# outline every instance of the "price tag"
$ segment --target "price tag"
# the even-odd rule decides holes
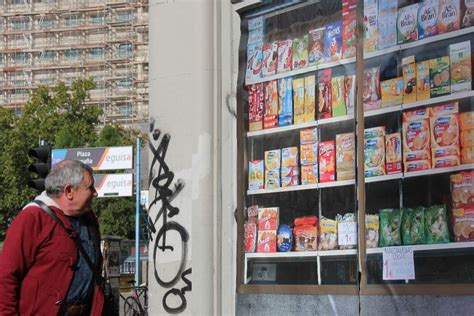
[[[356,222],[340,222],[342,223],[338,223],[338,244],[343,246],[352,245],[356,245],[357,243],[357,226]]]
[[[411,280],[415,279],[414,259],[413,248],[409,246],[404,246],[402,247],[387,247],[383,248],[383,280]]]

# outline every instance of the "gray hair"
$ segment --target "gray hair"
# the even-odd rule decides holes
[[[70,185],[73,189],[77,189],[83,180],[84,176],[84,171],[88,171],[91,176],[93,176],[93,171],[91,167],[77,160],[63,160],[54,166],[51,170],[47,176],[45,180],[45,185],[46,193],[50,196],[56,196],[63,191],[66,185]]]

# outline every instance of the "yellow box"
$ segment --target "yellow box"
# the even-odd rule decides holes
[[[316,76],[312,75],[304,78],[304,89],[305,93],[304,100],[304,121],[306,122],[310,122],[315,120],[315,90],[316,88],[315,77]]]
[[[304,82],[304,78],[300,78],[298,79],[294,79],[293,82],[293,94],[294,116],[294,124],[304,123],[304,111],[305,95]]]
[[[417,93],[416,82],[416,71],[415,56],[414,55],[402,58],[402,69],[404,85],[403,98],[403,103],[405,104],[409,103],[416,102],[417,98],[416,93]]]
[[[382,107],[392,106],[402,104],[403,100],[404,81],[402,77],[392,79],[383,81],[381,83]]]

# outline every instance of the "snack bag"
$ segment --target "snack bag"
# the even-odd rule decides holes
[[[259,229],[258,233],[257,252],[260,253],[272,253],[276,252],[276,230],[268,230],[260,231]]]
[[[335,181],[335,141],[327,141],[325,142],[319,142],[319,162],[320,182],[326,182]]]
[[[432,98],[450,94],[451,90],[450,71],[450,61],[449,56],[441,57],[429,60],[430,68],[430,97]]]
[[[291,251],[293,243],[293,236],[291,228],[287,225],[280,225],[280,226],[277,232],[277,247],[279,252],[287,252]]]
[[[420,39],[438,34],[438,19],[439,11],[438,0],[425,0],[419,3],[418,14],[418,34]]]
[[[292,40],[288,39],[289,40],[283,40],[278,42],[278,54],[277,73],[283,73],[292,70],[293,59]]]
[[[424,214],[424,207],[418,207],[414,210],[410,208],[402,208],[402,219],[401,230],[403,245],[421,244],[425,243],[425,236],[424,221],[425,223]]]
[[[451,187],[451,197],[453,208],[461,208],[474,206],[474,171],[468,172],[463,172],[451,175],[450,177]]]
[[[380,108],[381,104],[380,81],[380,70],[379,66],[374,68],[368,69],[364,71],[363,101],[364,103],[364,111],[368,111]]]
[[[277,81],[272,79],[272,81],[266,82],[264,84],[265,97],[263,121],[263,129],[273,128],[278,126],[278,110],[279,112],[278,106],[279,98],[278,100]]]
[[[299,38],[295,38],[293,41],[293,68],[294,70],[304,68],[307,66],[308,62],[308,35],[305,35]]]
[[[257,235],[257,228],[256,223],[252,222],[250,222],[244,224],[244,252],[248,253],[252,253],[255,252]]]
[[[366,247],[369,248],[376,248],[378,247],[379,239],[379,226],[380,228],[379,219],[379,215],[366,215]]]
[[[264,99],[263,84],[258,84],[250,85],[248,89],[248,100],[249,122],[249,131],[255,131],[263,129],[263,121]]]
[[[317,142],[318,135],[317,132],[317,128],[309,128],[300,131],[300,144],[309,144]]]
[[[342,54],[342,22],[340,21],[327,24],[325,28],[324,39],[324,48],[323,57],[326,63],[333,62],[341,60]]]
[[[347,213],[342,216],[338,213],[336,217],[338,234],[338,241],[339,249],[354,249],[357,245],[357,221],[354,213]]]
[[[259,208],[258,213],[258,230],[261,231],[268,230],[272,230],[276,231],[278,227],[279,209],[278,207],[266,207],[264,208]]]
[[[318,233],[317,226],[311,225],[303,225],[301,226],[294,226],[293,230],[295,241],[295,251],[317,251],[317,237]]]
[[[474,207],[466,207],[462,208],[453,209],[452,212],[454,239],[456,241],[474,241]]]
[[[324,61],[323,57],[324,47],[324,34],[325,28],[323,27],[316,29],[309,31],[309,35],[308,58],[308,64],[310,66],[322,63]]]
[[[408,103],[416,102],[417,97],[416,94],[417,90],[416,85],[416,71],[415,56],[411,55],[402,59],[402,69],[404,85],[403,96],[403,103],[407,104]]]
[[[279,109],[278,120],[278,126],[287,126],[293,124],[293,108],[292,85],[292,78],[283,78],[278,80]]]
[[[336,160],[337,180],[347,180],[354,179],[355,175],[355,137],[354,133],[348,133],[344,134],[340,134],[336,135]]]
[[[399,132],[391,134],[385,136],[385,143],[386,155],[385,153],[386,161],[386,170],[388,174],[400,173],[402,170],[402,154],[401,139],[401,135]]]
[[[311,165],[302,165],[301,168],[301,183],[302,185],[315,184],[318,182],[318,163]]]
[[[247,208],[247,222],[256,223],[258,222],[258,205],[252,205]]]
[[[417,101],[425,100],[430,98],[430,69],[429,62],[427,61],[424,61],[416,63],[416,89],[417,87],[416,97]]]
[[[460,29],[461,16],[460,5],[460,0],[439,0],[439,8],[438,29],[440,34],[453,31]]]
[[[401,44],[418,40],[417,13],[418,15],[418,3],[414,3],[416,4],[409,5],[398,10],[397,22],[398,44]]]
[[[315,102],[316,90],[316,84],[314,75],[304,77],[304,113],[303,118],[304,122],[311,122],[315,120],[316,108]]]
[[[401,245],[401,237],[400,233],[401,219],[401,214],[400,210],[396,209],[380,209],[380,246],[383,247],[392,246],[396,246]]]
[[[381,82],[381,106],[384,107],[398,105],[402,103],[403,101],[404,82],[402,77],[398,78],[387,80]]]
[[[264,77],[267,76],[275,75],[276,73],[277,68],[278,50],[278,42],[274,41],[276,42],[268,43],[264,44],[262,50],[263,48],[262,74]]]
[[[344,76],[336,76],[338,77],[334,77],[331,79],[332,95],[332,115],[333,117],[342,116],[347,114],[346,109],[344,94]]]
[[[337,221],[329,219],[323,216],[322,215],[320,222],[320,228],[319,243],[318,250],[330,250],[337,249],[338,244],[337,243],[338,238],[337,237]]]
[[[449,235],[447,222],[446,207],[445,205],[437,205],[427,208],[425,211],[425,225],[426,241],[428,244],[445,243],[449,243]]]
[[[355,75],[346,75],[344,78],[344,95],[347,114],[354,114],[355,102]]]
[[[322,70],[318,72],[318,119],[330,118],[332,115],[332,99],[331,76],[331,68],[327,68]]]
[[[458,43],[449,45],[449,53],[451,65],[450,64],[451,74],[451,93],[455,93],[465,91],[471,91],[472,85],[472,78],[471,51],[471,46],[470,41],[466,41]]]
[[[305,101],[304,96],[305,98],[304,83],[304,78],[299,78],[297,79],[293,79],[293,100],[294,110],[293,108],[294,116],[294,124],[304,123],[304,105]]]
[[[262,160],[251,160],[253,161],[249,161],[249,190],[256,190],[263,189],[264,185],[264,161]]]
[[[310,225],[317,226],[319,221],[317,216],[305,216],[303,217],[299,217],[294,219],[294,224],[295,226]]]
[[[259,43],[248,45],[247,52],[247,61],[245,81],[248,83],[249,82],[260,78],[262,69],[262,45],[263,44]]]

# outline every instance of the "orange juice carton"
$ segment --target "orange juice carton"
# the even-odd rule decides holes
[[[318,181],[318,164],[313,164],[315,165],[311,165],[301,166],[301,184],[303,185],[312,184],[316,184]]]
[[[455,242],[464,241],[474,241],[474,207],[464,207],[462,208],[456,208],[452,210],[452,218],[454,238]]]
[[[381,106],[384,107],[397,105],[402,104],[403,100],[404,81],[402,77],[386,80],[381,82]]]
[[[431,160],[418,160],[416,161],[404,162],[405,173],[406,172],[414,172],[419,171],[426,170],[431,168]]]
[[[353,179],[355,174],[355,137],[354,133],[336,134],[336,162],[337,180],[346,180]]]
[[[450,68],[450,59],[448,55],[443,57],[436,58],[429,60],[430,68],[430,97],[432,98],[441,96],[446,95],[451,93]]]
[[[299,69],[304,68],[307,66],[308,62],[308,35],[303,35],[303,36],[293,39],[293,69]]]
[[[309,144],[317,142],[318,135],[317,134],[317,128],[309,128],[300,131],[300,144]]]
[[[316,94],[316,84],[314,75],[304,77],[304,113],[303,118],[304,122],[311,122],[315,120],[316,108],[315,98]]]
[[[364,111],[368,111],[378,109],[381,107],[380,79],[380,67],[374,67],[364,71],[363,94],[363,99]]]
[[[264,231],[259,230],[258,232],[257,251],[259,253],[272,253],[276,252],[276,242],[277,236],[276,238],[277,233],[276,230],[262,230]]]
[[[365,177],[368,177],[385,175],[385,145],[384,136],[379,137],[368,138],[364,139],[364,155],[365,173]]]
[[[273,150],[265,151],[264,155],[265,169],[266,170],[280,170],[281,162],[281,150],[279,149],[275,149],[277,150]]]
[[[327,68],[322,70],[318,72],[318,119],[330,118],[332,115],[332,99],[331,76],[331,68]]]
[[[439,9],[438,0],[425,0],[419,3],[418,14],[418,31],[419,39],[421,39],[432,36],[438,34],[438,23]]]
[[[465,130],[460,133],[460,142],[462,147],[470,147],[474,146],[474,129],[469,129],[471,130]]]
[[[458,114],[450,114],[452,115],[447,115],[435,117],[430,118],[431,145],[433,158],[443,157],[451,153],[459,157],[460,152],[459,143],[459,131]]]
[[[263,127],[264,129],[273,128],[278,126],[278,113],[279,109],[278,106],[279,99],[278,101],[277,81],[275,80],[264,83],[264,87],[265,95],[264,106]]]
[[[439,33],[445,33],[453,31],[460,29],[461,19],[461,11],[460,0],[439,0],[439,8],[438,29]]]
[[[376,1],[364,1],[364,27],[365,31],[364,36],[364,52],[368,53],[373,52],[377,50],[378,32],[378,6]]]
[[[402,69],[404,85],[403,96],[403,103],[407,104],[408,103],[416,102],[417,97],[416,94],[417,90],[416,85],[416,69],[415,56],[411,55],[402,59]]]
[[[335,181],[335,143],[336,142],[332,141],[319,142],[319,162],[320,182],[324,182]]]
[[[438,168],[451,167],[458,166],[460,163],[460,159],[459,155],[455,155],[457,156],[451,156],[443,157],[433,158],[433,168]]]
[[[418,3],[414,3],[416,4],[409,5],[399,9],[397,19],[397,24],[398,44],[401,44],[418,40],[417,13],[418,15]]]
[[[332,115],[333,117],[342,116],[347,114],[344,95],[344,76],[336,76],[338,77],[333,77],[331,80],[332,94]]]
[[[429,62],[427,61],[424,61],[416,63],[416,77],[417,97],[417,101],[425,100],[430,98],[430,83]]]
[[[249,190],[256,190],[263,189],[264,185],[264,161],[262,160],[251,160],[253,161],[249,161]]]
[[[324,61],[323,57],[324,47],[324,37],[325,27],[316,29],[310,30],[308,35],[309,39],[308,40],[308,64],[310,66],[322,63]]]
[[[278,48],[277,69],[277,73],[283,73],[292,70],[293,58],[292,42],[291,38],[286,40],[282,40],[278,42]]]
[[[244,251],[247,253],[251,253],[255,252],[257,236],[257,228],[255,223],[251,222],[244,224]]]
[[[281,173],[281,177],[283,178],[296,176],[296,178],[299,174],[299,167],[297,166],[288,166],[290,167],[286,167],[282,168]]]
[[[318,230],[317,226],[313,225],[298,225],[293,228],[293,231],[295,243],[295,251],[316,251],[317,249]]]
[[[354,114],[355,103],[356,99],[355,82],[355,75],[346,75],[344,78],[344,95],[347,114]]]
[[[255,131],[263,129],[263,121],[264,99],[263,84],[258,84],[250,85],[248,89],[248,100],[249,122],[249,131]]]
[[[262,48],[263,52],[262,70],[262,74],[264,77],[267,76],[275,75],[276,73],[277,68],[278,46],[278,42],[274,41],[275,42],[268,43],[264,43]]]
[[[461,151],[461,163],[464,164],[474,163],[474,147],[463,147]]]
[[[293,79],[293,103],[294,109],[293,107],[294,117],[294,124],[304,123],[304,106],[305,98],[304,100],[305,95],[304,88],[304,78],[299,78],[297,79]]]
[[[462,113],[459,115],[460,125],[460,130],[462,131],[470,129],[474,129],[474,111],[470,111],[472,112],[466,112]]]
[[[387,174],[401,173],[402,169],[402,154],[401,135],[399,132],[395,133],[389,134],[385,136],[385,146],[386,154],[385,152],[386,166]]]
[[[299,185],[299,180],[298,176],[292,176],[290,177],[282,177],[282,187],[297,186]]]
[[[293,124],[293,107],[292,84],[292,78],[283,78],[278,80],[279,109],[278,120],[278,126],[287,126]]]
[[[315,164],[317,163],[318,151],[318,144],[316,143],[310,143],[308,144],[304,144],[300,145],[300,164],[303,165],[310,165]]]
[[[471,46],[470,41],[466,41],[458,43],[449,45],[449,53],[451,65],[450,64],[451,74],[451,93],[455,93],[465,91],[471,91],[472,85],[472,76],[471,53]]]
[[[282,151],[282,167],[294,166],[298,166],[298,147],[289,147],[287,148],[283,148]]]
[[[258,229],[261,230],[275,230],[278,228],[279,222],[279,208],[277,207],[262,207],[264,208],[259,208],[258,213]]]

